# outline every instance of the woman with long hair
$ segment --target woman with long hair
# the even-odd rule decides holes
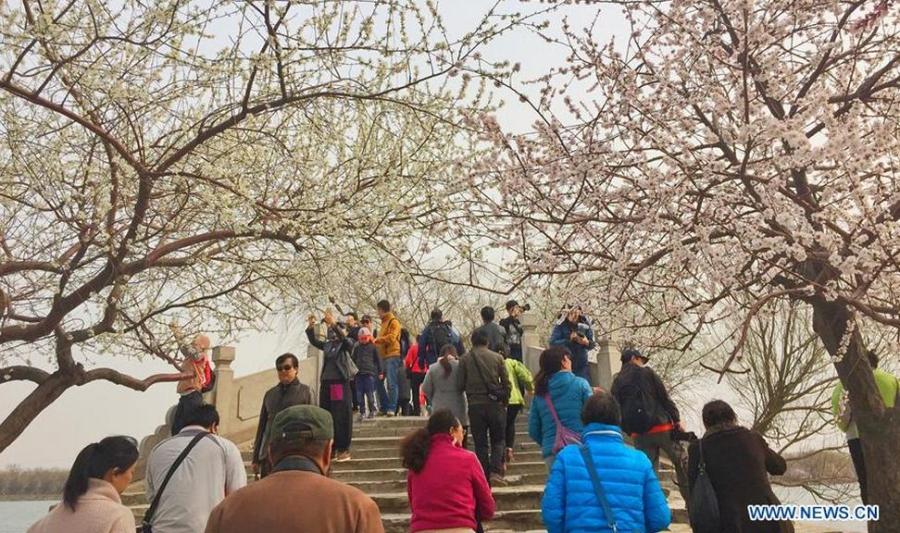
[[[571,357],[568,350],[561,346],[553,346],[543,351],[539,358],[540,369],[535,378],[535,392],[529,416],[529,436],[541,446],[543,458],[549,470],[552,466],[555,456],[565,444],[578,439],[583,429],[581,414],[584,405],[593,392],[587,381],[573,374]]]
[[[459,368],[457,349],[452,345],[445,345],[442,349],[438,361],[431,365],[426,373],[422,386],[425,395],[431,403],[433,412],[443,409],[449,409],[463,426],[464,434],[468,435],[468,408],[465,394],[460,387],[458,381]],[[465,438],[462,445],[465,447]]]
[[[408,469],[407,486],[411,511],[410,529],[412,533],[422,532],[473,533],[482,521],[491,520],[495,510],[495,502],[480,463],[474,453],[462,449],[463,429],[459,420],[448,409],[436,410],[428,421],[426,427],[417,430],[404,438],[400,447],[403,466]]]
[[[121,503],[120,495],[132,481],[135,464],[139,454],[136,441],[130,437],[112,436],[86,446],[76,457],[64,486],[63,501],[54,507],[48,515],[30,527],[27,533],[54,533],[64,531],[68,533],[134,533],[136,526],[132,511]]]

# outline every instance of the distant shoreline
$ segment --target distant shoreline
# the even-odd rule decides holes
[[[61,501],[61,495],[57,494],[17,494],[15,495],[0,495],[0,502],[34,501]]]

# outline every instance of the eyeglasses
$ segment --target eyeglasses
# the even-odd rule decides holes
[[[296,367],[290,365],[286,365],[284,366],[276,367],[276,369],[280,372],[288,372]]]

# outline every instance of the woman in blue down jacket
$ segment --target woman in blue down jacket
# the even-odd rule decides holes
[[[650,462],[645,453],[625,446],[619,425],[621,420],[620,408],[614,397],[607,392],[597,392],[585,404],[582,416],[584,427],[583,438],[599,476],[603,490],[619,532],[635,531],[652,533],[664,530],[670,525],[671,516],[667,501]],[[542,518],[548,533],[582,533],[611,532],[606,516],[599,502],[579,446],[570,444],[558,454],[546,486],[542,500]]]
[[[571,355],[565,347],[553,346],[543,351],[539,359],[540,369],[534,380],[535,390],[529,416],[529,435],[542,449],[542,456],[550,471],[557,450],[553,450],[556,437],[556,425],[545,398],[550,399],[563,426],[579,436],[583,428],[581,416],[583,406],[593,392],[587,381],[574,375],[572,371]]]

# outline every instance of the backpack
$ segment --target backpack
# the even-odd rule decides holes
[[[432,352],[432,356],[435,360],[440,357],[441,351],[445,346],[453,344],[451,329],[451,326],[446,322],[440,322],[442,323],[433,324],[431,328],[431,339],[430,348]]]
[[[622,428],[626,433],[633,434],[643,434],[649,431],[655,422],[653,414],[654,400],[644,389],[639,383],[632,383],[622,387],[618,395],[622,409]]]
[[[721,529],[721,522],[717,496],[714,488],[706,472],[706,466],[702,450],[702,438],[698,441],[699,461],[699,469],[692,489],[690,494],[689,519],[692,530],[696,533],[718,533]]]

